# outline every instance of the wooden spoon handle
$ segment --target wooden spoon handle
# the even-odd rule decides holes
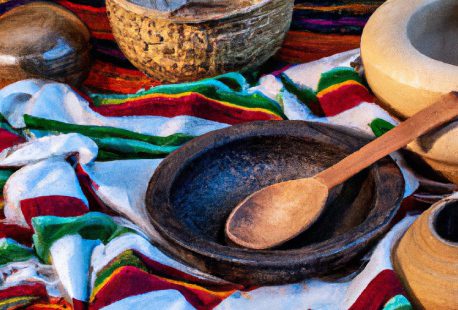
[[[449,122],[458,116],[458,92],[452,92],[447,95],[443,96],[438,102],[422,110],[383,135],[364,146],[360,149],[329,168],[316,175],[315,178],[330,188],[340,184],[377,161],[395,151],[405,146],[412,141],[433,129]]]

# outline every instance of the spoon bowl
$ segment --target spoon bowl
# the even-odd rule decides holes
[[[304,230],[316,221],[325,208],[315,208],[326,203],[329,193],[328,187],[315,178],[307,178],[294,181],[289,181],[276,184],[270,186],[249,196],[234,209],[228,219],[226,226],[226,233],[228,238],[236,244],[253,249],[264,249],[274,247],[297,236]],[[298,204],[304,208],[297,208]]]

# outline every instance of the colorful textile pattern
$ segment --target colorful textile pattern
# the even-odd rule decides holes
[[[314,60],[359,47],[361,29],[370,15],[384,0],[348,0],[340,1],[318,0],[309,1],[297,0],[295,7],[291,30],[288,34],[282,48],[276,58],[279,62],[300,63]],[[112,34],[106,12],[104,0],[44,0],[55,2],[65,7],[76,14],[88,26],[92,37],[93,53],[95,59],[89,76],[83,85],[95,92],[132,94],[141,89],[146,89],[160,84],[142,73],[132,66],[119,49]],[[0,4],[0,15],[16,6],[38,0],[2,0]],[[279,66],[273,62],[270,66]]]
[[[106,160],[134,158],[162,158],[196,136],[234,124],[258,120],[279,120],[287,119],[279,103],[260,92],[248,90],[249,85],[241,74],[232,73],[218,77],[197,82],[175,85],[160,86],[130,95],[110,95],[92,94],[83,98],[66,85],[55,83],[44,83],[38,80],[27,80],[5,87],[3,91],[5,104],[1,108],[3,116],[16,128],[27,128],[30,135],[38,137],[59,133],[79,133],[91,138],[100,150],[97,154],[99,160]],[[29,88],[28,96],[21,96],[14,92],[19,88]],[[22,113],[15,110],[13,103],[20,99],[23,105]]]
[[[364,26],[370,16],[385,0],[347,0],[341,1],[319,0],[296,0],[292,24],[291,29],[287,36],[282,48],[278,56],[284,61],[297,63],[310,61],[359,47],[361,33]]]
[[[154,245],[166,242],[149,223],[144,200],[149,180],[163,157],[190,139],[216,129],[247,121],[269,119],[293,119],[332,123],[355,128],[377,136],[395,126],[397,121],[373,102],[373,97],[359,76],[348,64],[360,53],[354,50],[317,61],[292,67],[280,74],[264,76],[257,86],[250,87],[241,75],[234,73],[193,83],[160,86],[129,95],[78,94],[67,85],[37,80],[24,80],[0,89],[0,112],[8,143],[0,154],[0,162],[4,199],[0,225],[0,309],[55,309],[266,309],[324,308],[331,309],[411,309],[410,304],[393,270],[390,259],[391,248],[414,219],[401,212],[396,226],[376,247],[366,267],[352,278],[331,282],[319,279],[309,279],[297,284],[272,287],[246,288],[203,273],[166,256]],[[402,169],[406,182],[404,206],[409,210],[416,209],[414,194],[419,186],[418,180],[400,156],[396,160]],[[121,109],[127,103],[130,109]]]

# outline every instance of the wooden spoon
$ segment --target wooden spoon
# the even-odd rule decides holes
[[[253,249],[267,249],[281,244],[293,238],[305,230],[314,223],[324,210],[330,189],[340,184],[385,156],[405,146],[410,142],[433,129],[458,117],[458,92],[453,92],[444,96],[436,103],[424,109],[400,124],[382,136],[374,140],[333,166],[312,177],[278,183],[262,189],[254,193],[241,202],[231,213],[226,223],[225,231],[229,240],[241,246]]]

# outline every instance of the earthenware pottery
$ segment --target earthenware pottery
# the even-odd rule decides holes
[[[441,95],[458,89],[458,2],[454,0],[391,0],[382,5],[371,17],[364,30],[361,43],[361,53],[367,80],[371,88],[384,107],[393,112],[402,118],[411,116],[420,110],[436,101]],[[423,157],[428,164],[448,178],[458,184],[458,123],[453,123],[432,134],[424,137],[409,145],[409,149]]]
[[[443,96],[435,103],[417,113],[380,137],[377,138],[332,166],[311,177],[292,180],[274,184],[254,193],[247,197],[236,206],[228,218],[225,230],[226,236],[233,242],[241,246],[253,249],[265,249],[280,245],[308,229],[319,217],[325,209],[325,204],[330,190],[389,154],[404,147],[410,142],[433,129],[445,124],[458,117],[458,91]]]
[[[307,232],[272,250],[260,251],[240,248],[226,243],[224,232],[225,222],[232,209],[248,195],[266,186],[283,181],[312,176],[330,166],[367,143],[370,139],[365,135],[343,127],[297,121],[271,121],[250,123],[229,127],[194,139],[164,160],[151,179],[146,197],[146,204],[152,224],[168,243],[158,246],[173,257],[201,270],[234,282],[253,285],[295,282],[310,276],[330,274],[346,266],[365,253],[389,228],[389,224],[396,213],[404,190],[404,181],[399,169],[392,159],[387,157],[331,190],[325,211],[319,219]]]
[[[4,86],[19,80],[30,78],[38,78],[49,79],[71,84],[77,85],[85,79],[90,68],[90,35],[88,29],[76,15],[60,6],[46,2],[34,2],[14,8],[0,17],[0,87]]]
[[[393,263],[395,268],[412,300],[418,309],[458,309],[458,198],[454,197],[445,199],[437,203],[421,215],[407,231],[393,251]]]
[[[135,66],[155,79],[166,82],[178,82],[195,80],[216,75],[230,71],[249,70],[262,64],[278,50],[290,25],[294,0],[244,0],[226,1],[225,4],[217,3],[186,5],[172,12],[154,9],[150,2],[145,0],[107,0],[107,9],[114,36],[124,54]]]

